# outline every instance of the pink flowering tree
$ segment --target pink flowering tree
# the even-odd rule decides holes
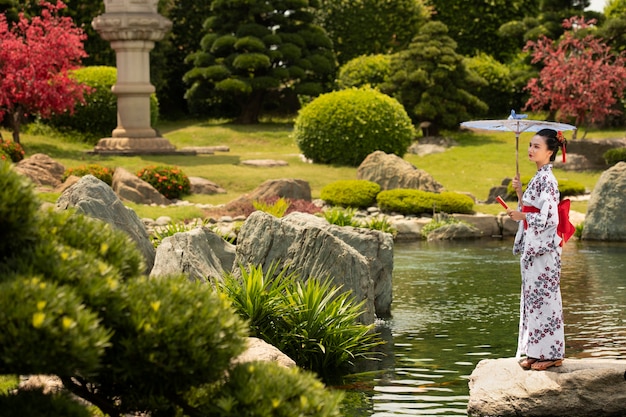
[[[80,84],[69,76],[69,71],[77,67],[86,55],[82,44],[86,37],[82,29],[76,27],[71,18],[59,16],[58,11],[66,7],[60,0],[54,5],[45,1],[40,4],[42,8],[41,15],[29,19],[21,12],[17,23],[9,25],[4,14],[0,14],[0,122],[6,117],[13,134],[13,140],[19,144],[20,127],[28,115],[37,115],[45,119],[54,113],[72,112],[77,102],[83,103],[88,87]]]
[[[574,17],[564,20],[563,25],[566,31],[560,40],[556,41],[543,37],[527,43],[524,50],[530,52],[533,62],[543,65],[538,77],[530,80],[526,87],[531,96],[524,107],[533,111],[544,110],[559,114],[562,119],[574,119],[577,126],[586,126],[590,123],[602,123],[609,115],[622,113],[616,104],[623,98],[626,91],[626,52],[616,53],[601,39],[591,34],[581,37],[576,36],[575,31],[586,28],[595,23],[593,19],[585,22],[584,18]]]

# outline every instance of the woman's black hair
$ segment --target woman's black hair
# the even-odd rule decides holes
[[[544,137],[548,150],[553,151],[550,157],[550,161],[554,162],[559,149],[566,146],[567,142],[563,136],[559,134],[556,130],[550,129],[543,129],[535,133],[539,136]]]

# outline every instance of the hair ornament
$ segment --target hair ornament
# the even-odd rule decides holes
[[[562,162],[565,163],[566,161],[566,140],[562,132],[563,131],[558,131],[557,134],[556,138],[560,144],[562,148]]]

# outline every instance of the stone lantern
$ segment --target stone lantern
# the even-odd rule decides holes
[[[174,153],[176,148],[151,127],[150,116],[150,95],[156,91],[150,80],[150,52],[154,47],[154,43],[162,39],[171,28],[172,22],[157,13],[157,0],[105,0],[105,13],[94,18],[91,24],[102,38],[110,42],[111,46],[116,53],[117,81],[111,90],[117,97],[117,126],[112,133],[112,137],[100,139],[94,149],[94,153],[137,154]]]

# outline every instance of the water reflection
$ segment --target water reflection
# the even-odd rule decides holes
[[[370,383],[359,387],[371,399],[371,410],[360,410],[359,416],[465,416],[468,397],[467,379],[478,362],[483,358],[513,357],[516,351],[520,278],[518,258],[511,254],[512,242],[505,240],[483,240],[475,243],[443,242],[397,243],[394,252],[394,298],[391,318],[381,328],[388,342],[385,348],[386,357],[375,366],[378,371]],[[566,327],[566,356],[574,357],[626,358],[626,313],[623,308],[626,303],[626,244],[617,244],[569,242],[563,254],[562,292]]]

